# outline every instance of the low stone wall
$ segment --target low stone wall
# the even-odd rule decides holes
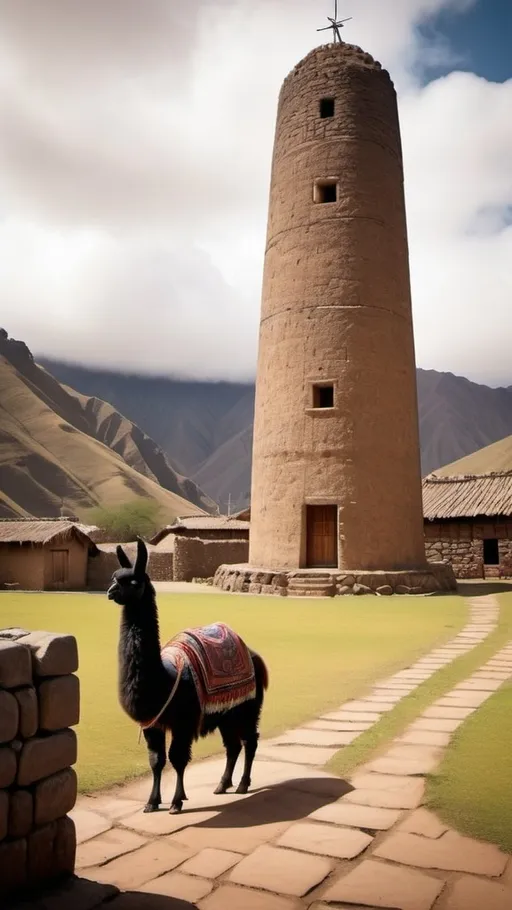
[[[220,565],[214,576],[214,585],[226,591],[254,594],[264,594],[280,596],[328,596],[373,594],[383,596],[397,595],[444,593],[456,590],[457,586],[452,566],[437,562],[428,564],[425,569],[393,572],[359,571],[348,573],[337,570],[316,570],[276,571],[252,568],[247,565]]]
[[[76,844],[75,825],[67,814],[76,804],[77,778],[72,766],[77,760],[77,738],[71,727],[79,722],[79,679],[74,674],[78,667],[77,643],[73,636],[9,629],[0,631],[0,896],[35,889],[74,872]]]
[[[425,528],[425,546],[427,558],[434,561],[438,561],[451,565],[458,579],[512,578],[512,525],[508,522],[495,523],[488,521],[479,524],[470,522],[462,523],[451,522],[427,524]],[[490,537],[498,541],[499,565],[484,565],[484,541]]]
[[[214,576],[219,566],[226,562],[240,563],[248,559],[249,545],[248,539],[240,539],[230,538],[221,540],[185,537],[176,534],[174,544],[174,568],[173,575],[174,581],[183,581],[188,582],[195,578],[209,578]]]
[[[88,559],[87,586],[90,591],[106,591],[111,583],[113,573],[120,568],[115,550],[102,550],[100,545],[99,552]],[[159,551],[148,546],[149,557],[148,562],[148,573],[153,581],[173,581],[173,553],[169,551]],[[130,559],[135,557],[135,544],[122,545]]]
[[[429,560],[436,560],[451,565],[457,578],[461,579],[484,578],[483,544],[482,540],[461,539],[457,540],[448,538],[432,539],[426,538],[425,543],[426,555]]]

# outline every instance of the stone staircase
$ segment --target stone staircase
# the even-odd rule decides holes
[[[333,597],[336,593],[336,583],[335,576],[329,573],[306,576],[290,576],[288,584],[288,597]]]

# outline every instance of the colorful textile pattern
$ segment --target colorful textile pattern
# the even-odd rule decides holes
[[[256,687],[253,663],[247,646],[235,632],[223,623],[215,623],[208,626],[186,630],[178,634],[162,648],[162,660],[164,665],[169,662],[175,667],[183,666],[190,672],[196,688],[202,714],[216,713],[228,710],[256,696]]]

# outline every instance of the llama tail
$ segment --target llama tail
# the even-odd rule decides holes
[[[269,677],[268,670],[264,661],[259,655],[253,652],[252,656],[255,672],[257,686],[261,691],[262,693],[268,689],[269,683]]]

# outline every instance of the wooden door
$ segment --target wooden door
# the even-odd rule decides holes
[[[337,505],[326,505],[318,506],[307,506],[307,553],[306,562],[308,568],[336,568],[338,564],[337,527]]]
[[[52,584],[65,584],[68,580],[68,550],[51,550],[52,566]]]

